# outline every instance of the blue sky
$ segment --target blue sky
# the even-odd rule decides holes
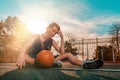
[[[75,35],[79,39],[83,37],[87,38],[104,37],[108,37],[109,26],[110,28],[114,22],[115,23],[120,22],[120,10],[119,6],[120,4],[120,0],[0,0],[0,19],[4,19],[8,16],[16,16],[22,20],[27,23],[31,23],[32,27],[37,28],[35,29],[39,30],[39,27],[46,23],[48,24],[52,22],[57,22],[61,27],[64,34],[69,33],[71,33]],[[38,22],[36,21],[37,19],[38,21]],[[35,23],[32,23],[33,21]],[[29,24],[28,26],[30,26]],[[37,25],[38,24],[40,25]]]

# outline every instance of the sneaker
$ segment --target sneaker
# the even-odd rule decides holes
[[[52,67],[54,68],[58,68],[62,67],[62,61],[55,61]]]
[[[92,61],[84,63],[83,64],[83,69],[97,69],[103,66],[103,64],[104,64],[102,60],[94,60],[96,61]]]

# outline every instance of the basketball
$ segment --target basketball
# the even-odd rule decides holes
[[[53,64],[55,59],[53,55],[50,51],[46,50],[43,50],[39,52],[36,57],[36,62],[39,68],[40,67],[44,68],[48,68],[52,67]]]

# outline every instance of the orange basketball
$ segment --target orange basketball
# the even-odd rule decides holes
[[[43,50],[39,52],[36,57],[36,62],[39,67],[46,68],[50,68],[53,64],[55,59],[53,55],[50,51],[46,50]]]

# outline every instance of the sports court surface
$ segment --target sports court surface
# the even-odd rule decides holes
[[[66,62],[66,64],[65,62],[62,68],[58,68],[44,69],[27,68],[20,70],[17,69],[15,65],[15,63],[10,63],[4,64],[6,63],[0,63],[0,80],[120,80],[120,65],[119,63],[113,64],[106,63],[102,68],[98,69],[89,70],[83,69],[81,67],[70,64]]]

